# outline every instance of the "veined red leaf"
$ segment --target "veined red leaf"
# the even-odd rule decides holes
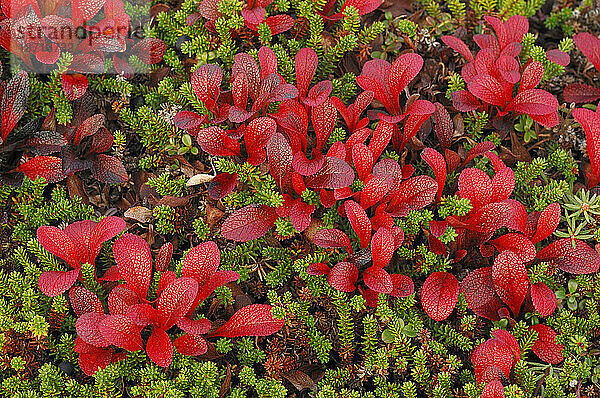
[[[293,155],[292,162],[293,169],[299,174],[303,176],[311,176],[317,173],[323,166],[326,158],[319,152],[315,150],[313,153],[313,159],[308,159],[305,154],[301,151],[297,152]]]
[[[598,272],[600,265],[600,256],[597,251],[584,242],[578,239],[572,240],[568,238],[564,238],[553,242],[538,252],[537,258],[543,261],[552,261],[563,271],[573,274],[589,274]]]
[[[520,113],[530,115],[546,115],[556,111],[559,105],[555,96],[544,90],[538,89],[529,89],[531,90],[520,91],[517,95],[510,103],[505,110],[511,110]]]
[[[458,300],[459,292],[459,282],[452,274],[445,272],[434,272],[424,282],[421,294],[421,302],[426,313],[433,319],[437,321],[441,321],[447,318],[453,310]]]
[[[140,333],[140,327],[135,324],[134,322],[124,315],[111,315],[106,317],[99,323],[98,328],[104,339],[114,345],[129,351],[135,351],[143,349],[143,345]]]
[[[1,120],[1,125],[0,138],[4,141],[8,135],[25,113],[27,101],[29,96],[30,88],[29,77],[25,71],[20,71],[13,77],[7,85],[2,96],[2,102],[0,109],[2,115]]]
[[[208,333],[211,327],[211,322],[207,319],[201,319],[197,321],[192,320],[184,316],[177,324],[178,327],[187,333],[198,335],[202,335]]]
[[[374,162],[373,155],[369,148],[365,144],[361,143],[358,143],[352,147],[352,160],[361,181],[365,181],[366,177],[370,175]]]
[[[499,380],[492,380],[485,385],[481,393],[481,398],[505,398],[504,392],[504,388],[502,384]]]
[[[504,226],[511,228],[520,232],[524,232],[526,227],[527,215],[525,208],[520,202],[509,199],[502,202],[492,203],[485,205],[479,209],[469,218],[468,222],[470,226],[469,229],[480,232],[487,233],[493,232]]]
[[[191,83],[193,90],[196,95],[205,105],[210,110],[214,110],[218,98],[220,93],[220,87],[223,77],[223,73],[220,67],[216,64],[207,64],[201,66],[194,71],[191,78]]]
[[[329,274],[330,270],[329,266],[327,264],[321,263],[312,263],[307,267],[306,272],[310,275],[314,275],[312,276],[321,275],[325,275]]]
[[[321,229],[315,233],[314,242],[317,246],[325,248],[335,248],[346,247],[349,253],[352,253],[352,249],[350,241],[347,235],[343,232],[337,229]]]
[[[135,305],[139,303],[139,299],[136,293],[125,285],[118,285],[112,289],[109,295],[108,300],[108,307],[110,315],[126,315],[127,310],[130,306]]]
[[[234,189],[237,183],[237,173],[232,174],[223,172],[214,177],[208,184],[207,192],[209,197],[215,200],[219,200],[225,197],[231,193]]]
[[[421,153],[422,159],[433,169],[436,179],[438,187],[436,196],[436,200],[439,201],[441,197],[446,180],[446,163],[444,158],[439,152],[434,149],[430,148],[425,148]]]
[[[42,226],[37,229],[36,237],[44,249],[65,261],[73,268],[78,269],[81,267],[81,255],[76,245],[66,233],[58,228],[53,226]]]
[[[575,43],[579,49],[594,66],[600,72],[600,38],[597,37],[587,32],[583,32],[574,36],[573,39]]]
[[[319,171],[313,175],[305,178],[306,187],[315,188],[338,189],[350,186],[354,180],[354,173],[351,167],[343,160],[336,157],[326,157],[323,165]]]
[[[411,278],[405,275],[399,274],[391,274],[392,281],[394,286],[393,291],[389,294],[395,297],[408,297],[414,293],[414,284]]]
[[[309,90],[306,98],[302,100],[302,103],[310,107],[316,107],[323,104],[328,98],[332,91],[333,87],[331,80],[325,80],[320,82],[315,85]]]
[[[345,292],[353,292],[356,288],[355,284],[358,278],[358,270],[355,264],[347,262],[338,262],[330,271],[328,277],[328,281],[331,286],[336,289]]]
[[[221,227],[221,232],[224,238],[241,242],[250,241],[261,237],[269,230],[273,227],[278,216],[274,208],[262,205],[252,204],[237,210],[227,218]]]
[[[234,271],[224,270],[219,270],[212,275],[207,278],[204,282],[200,284],[196,298],[190,310],[191,312],[195,308],[197,304],[202,302],[213,293],[215,289],[227,283],[235,281],[239,279],[240,275]]]
[[[193,278],[200,284],[217,271],[220,263],[220,253],[216,243],[212,241],[208,241],[195,246],[187,252],[183,262],[181,276],[186,277]]]
[[[313,213],[317,207],[314,205],[310,205],[299,200],[291,207],[290,219],[294,228],[299,232],[303,232],[310,225],[312,212]]]
[[[391,276],[383,268],[375,266],[371,266],[363,272],[363,277],[365,285],[371,289],[379,293],[383,293],[390,294],[393,290],[393,282]]]
[[[509,332],[505,330],[501,329],[496,329],[492,331],[492,335],[497,339],[505,343],[513,354],[513,367],[521,358],[521,350],[518,342],[513,335]]]
[[[158,313],[155,308],[150,305],[151,304],[143,303],[141,304],[135,304],[127,308],[125,315],[134,323],[141,328],[145,327],[145,326],[158,324],[160,322],[160,318]]]
[[[150,248],[147,242],[142,238],[134,234],[126,233],[116,240],[113,246],[113,253],[120,273],[126,281],[128,286],[137,294],[140,299],[146,299],[148,289],[151,281],[152,265],[152,260]]]
[[[494,149],[496,145],[490,141],[484,141],[474,145],[468,153],[464,160],[462,164],[463,166],[470,162],[476,157]]]
[[[393,96],[397,98],[407,85],[415,78],[422,68],[424,62],[422,57],[415,53],[408,53],[400,56],[393,62],[388,78],[388,85]]]
[[[233,337],[250,336],[267,336],[277,332],[282,328],[285,322],[283,319],[275,319],[272,314],[270,305],[264,304],[253,304],[248,306],[243,307],[239,310],[221,327],[211,334],[211,336]]]
[[[368,180],[368,181],[363,187],[361,192],[360,203],[363,208],[366,209],[372,206],[378,202],[389,192],[392,187],[393,181],[393,177],[386,175],[382,175],[378,176],[375,176]]]
[[[198,285],[197,281],[191,278],[182,277],[177,279],[172,282],[162,291],[157,303],[157,308],[160,318],[160,323],[161,327],[167,330],[178,322],[189,310],[193,303],[198,291]]]
[[[387,122],[383,120],[380,120],[377,125],[374,131],[368,147],[371,151],[374,160],[378,159],[388,145],[394,133],[394,129],[398,129],[395,125]]]
[[[489,368],[494,366],[501,370],[506,377],[509,378],[514,358],[513,354],[509,346],[503,341],[499,339],[492,338],[479,345],[473,352],[471,358],[474,368],[476,378],[478,382],[482,382],[486,372]]]
[[[71,303],[71,306],[78,317],[84,314],[92,312],[104,314],[104,310],[102,304],[97,296],[89,290],[83,287],[77,286],[70,289],[69,294],[69,299]]]
[[[72,74],[63,73],[61,76],[61,85],[66,96],[69,100],[73,101],[80,98],[84,95],[87,90],[88,86],[88,80],[86,76],[78,73]]]
[[[590,159],[590,172],[586,175],[588,188],[591,188],[597,185],[600,181],[600,114],[585,108],[577,108],[572,111],[572,114],[575,119],[581,126],[585,133],[586,139],[586,147],[589,159]]]
[[[504,106],[505,102],[502,94],[504,89],[499,81],[490,75],[486,74],[478,74],[467,85],[468,91],[483,102],[493,105],[500,106]]]
[[[57,271],[46,271],[41,274],[38,280],[38,286],[44,294],[50,297],[55,297],[65,292],[71,288],[79,276],[80,272],[78,268],[67,272]]]
[[[270,16],[266,18],[265,23],[269,26],[272,35],[276,35],[287,31],[293,28],[295,23],[294,19],[290,15],[284,14],[277,14],[279,15]]]
[[[472,94],[466,90],[460,90],[451,93],[451,97],[453,102],[453,107],[457,110],[461,112],[467,112],[475,110],[481,107],[479,100]]]
[[[499,321],[498,311],[501,307],[502,303],[497,295],[493,284],[491,267],[487,267],[474,270],[463,279],[460,285],[461,291],[465,297],[469,307],[478,315],[494,321]]]
[[[533,61],[526,65],[522,75],[520,84],[519,91],[524,91],[532,89],[536,87],[541,81],[543,77],[543,72],[544,72],[542,63],[537,61]]]
[[[283,180],[287,173],[289,173],[292,168],[292,162],[293,156],[292,149],[285,137],[280,132],[275,132],[267,144],[267,157],[271,174],[280,187],[283,185]]]
[[[462,40],[452,36],[445,35],[441,37],[441,40],[447,45],[455,51],[462,55],[468,62],[474,61],[474,58],[470,50],[466,44]]]
[[[92,175],[98,180],[105,183],[115,184],[116,183],[124,183],[129,179],[125,168],[122,162],[115,157],[103,154],[97,154],[91,168]]]
[[[345,202],[344,206],[347,216],[354,231],[359,237],[361,248],[366,248],[369,244],[371,236],[372,225],[364,209],[359,204],[352,200],[349,200]]]
[[[191,334],[187,334],[177,338],[174,342],[174,345],[178,352],[183,355],[194,356],[201,355],[205,354],[208,350],[208,346],[205,339],[200,336]]]
[[[490,244],[494,245],[499,252],[502,252],[506,250],[510,250],[517,255],[521,262],[526,263],[533,260],[536,256],[537,252],[533,243],[525,236],[519,233],[507,233],[489,242]]]
[[[492,277],[497,294],[511,309],[515,317],[518,316],[521,306],[527,294],[529,286],[529,281],[526,269],[524,263],[516,254],[511,251],[502,251],[496,258],[492,267]]]
[[[49,183],[54,183],[63,180],[66,176],[63,170],[63,163],[61,158],[52,156],[37,156],[20,165],[16,170],[24,173],[29,179],[34,180],[37,176],[42,177]]]
[[[146,345],[146,351],[150,359],[157,365],[165,368],[169,366],[171,362],[173,353],[173,346],[171,341],[165,330],[159,327],[153,326],[151,334]]]
[[[326,99],[322,104],[313,107],[311,111],[311,118],[317,141],[316,150],[321,152],[335,126],[337,119],[337,111],[330,99]]]
[[[252,120],[248,125],[244,133],[244,137],[248,154],[248,163],[255,165],[259,165],[264,161],[265,147],[273,135],[276,131],[277,125],[274,119],[267,117],[261,117]]]
[[[371,246],[371,250],[373,262],[373,266],[381,268],[385,267],[388,264],[392,257],[395,249],[394,242],[394,237],[390,231],[386,228],[380,228],[373,236]]]
[[[161,247],[158,253],[155,263],[156,269],[161,272],[166,271],[170,263],[173,251],[173,245],[169,242],[165,242]]]
[[[500,202],[509,198],[512,193],[514,189],[515,183],[515,177],[512,168],[504,167],[498,170],[492,180],[492,193],[490,199],[491,202]]]
[[[442,147],[447,148],[451,145],[454,132],[454,125],[453,121],[445,107],[440,103],[434,103],[435,109],[436,109],[433,116],[435,120],[434,130]]]
[[[533,304],[535,308],[542,317],[546,317],[550,315],[555,311],[557,304],[557,300],[554,291],[544,284],[542,282],[531,285],[531,296]]]
[[[104,337],[99,328],[100,323],[108,317],[105,313],[89,312],[82,315],[76,320],[75,327],[78,337],[82,339],[86,343],[96,347],[108,347],[112,342]]]
[[[136,43],[132,49],[132,54],[136,55],[142,62],[148,65],[152,65],[160,62],[165,54],[167,47],[165,43],[160,39],[151,37],[147,37]]]
[[[563,97],[565,102],[586,103],[590,103],[600,99],[600,88],[595,87],[585,84],[574,83],[569,85],[564,89],[563,93]]]
[[[313,49],[304,47],[296,55],[295,60],[296,82],[299,93],[299,98],[305,98],[311,81],[316,71],[318,64],[318,58],[317,54]]]
[[[435,180],[429,176],[419,175],[408,179],[402,182],[399,187],[396,195],[392,197],[387,210],[391,215],[403,217],[407,215],[409,211],[423,208],[432,203],[435,198],[437,191],[437,184]]]
[[[537,223],[534,235],[531,238],[531,242],[535,244],[544,239],[550,236],[556,229],[560,221],[561,215],[561,209],[558,203],[554,202],[547,206],[542,212],[537,220]]]
[[[541,359],[544,361],[556,365],[564,360],[562,353],[563,345],[555,342],[557,334],[552,328],[542,324],[537,324],[529,327],[530,330],[535,330],[538,334],[538,338],[532,347],[532,351]]]
[[[81,26],[85,22],[90,21],[102,8],[107,0],[97,0],[89,1],[77,0],[73,0],[71,3],[72,18],[74,26]]]

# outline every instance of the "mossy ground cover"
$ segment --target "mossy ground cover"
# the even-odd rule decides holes
[[[8,397],[296,397],[437,398],[600,397],[600,194],[597,187],[600,177],[600,13],[593,1],[557,2],[536,0],[412,1],[386,0],[231,0],[48,2],[31,0],[0,3],[0,50],[2,63],[0,151],[0,395]]]

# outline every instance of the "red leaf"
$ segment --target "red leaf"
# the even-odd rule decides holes
[[[535,330],[538,334],[538,338],[532,347],[532,351],[541,359],[544,361],[556,365],[564,360],[562,353],[563,345],[556,343],[555,339],[558,334],[551,328],[542,324],[537,324],[529,327],[530,330]]]
[[[562,51],[557,49],[553,49],[555,50],[548,50],[546,53],[547,58],[554,63],[555,63],[562,66],[567,66],[570,62],[570,58],[568,54],[568,53]]]
[[[441,40],[447,45],[455,51],[462,55],[469,62],[474,61],[474,58],[470,50],[466,44],[462,40],[452,36],[445,35],[441,37]]]
[[[313,153],[313,159],[309,160],[306,156],[302,151],[296,152],[293,156],[292,164],[294,171],[303,176],[311,176],[317,173],[323,166],[326,158],[319,152],[315,150]]]
[[[478,315],[494,321],[499,321],[498,311],[501,307],[502,303],[496,293],[492,278],[492,267],[487,267],[474,270],[463,279],[460,286],[463,294],[470,308]]]
[[[393,178],[388,175],[381,175],[379,176],[375,176],[368,180],[368,182],[364,185],[362,190],[360,199],[362,208],[366,209],[372,206],[381,200],[390,190],[392,186],[393,182]]]
[[[526,263],[533,260],[536,256],[537,251],[533,243],[525,236],[519,233],[507,233],[489,242],[490,244],[494,245],[499,252],[502,252],[506,250],[510,250],[517,255],[521,262]]]
[[[67,272],[57,271],[46,271],[41,274],[38,281],[38,285],[42,293],[50,297],[58,296],[71,288],[79,276],[79,269],[75,269]]]
[[[1,120],[1,125],[0,138],[4,141],[8,135],[13,129],[25,113],[30,90],[29,77],[25,71],[20,71],[13,77],[7,85],[2,96],[2,102],[0,109],[2,115]]]
[[[98,326],[103,338],[111,344],[129,351],[135,351],[143,349],[143,345],[140,333],[140,328],[134,322],[124,315],[111,315],[105,317]]]
[[[91,20],[102,8],[107,0],[95,0],[89,1],[77,0],[73,0],[71,3],[72,18],[74,26],[80,26],[84,23]]]
[[[356,288],[355,284],[358,278],[358,270],[355,264],[347,262],[338,262],[330,271],[328,277],[328,281],[331,286],[336,289],[345,292],[353,292]]]
[[[242,242],[253,240],[261,237],[272,228],[275,222],[278,217],[275,209],[267,206],[252,204],[237,210],[227,218],[221,227],[221,234],[227,239]]]
[[[214,156],[234,156],[239,155],[240,151],[239,142],[229,137],[226,131],[219,127],[215,126],[212,126],[198,131],[197,141],[202,150]]]
[[[296,83],[299,93],[299,98],[305,98],[311,81],[316,71],[318,64],[318,57],[316,52],[310,48],[303,48],[296,54],[295,61]]]
[[[330,270],[329,266],[327,264],[321,263],[312,263],[307,267],[306,272],[310,275],[325,275],[329,274]]]
[[[202,101],[209,110],[213,111],[220,93],[220,87],[223,77],[223,73],[220,67],[216,64],[207,64],[201,66],[194,71],[191,78],[191,84],[194,92],[201,102]]]
[[[364,182],[366,177],[370,175],[373,165],[374,161],[373,154],[367,146],[362,143],[358,143],[352,147],[352,161],[357,171],[360,180]]]
[[[519,88],[519,91],[523,91],[532,89],[536,87],[541,81],[543,77],[543,71],[544,73],[542,62],[534,61],[528,64],[527,64],[523,72]]]
[[[205,354],[208,350],[208,346],[205,339],[200,336],[191,334],[188,334],[181,336],[174,341],[174,345],[178,352],[183,355],[194,356],[201,355]]]
[[[127,311],[130,306],[135,305],[139,303],[139,299],[136,293],[125,285],[119,285],[112,289],[109,295],[108,299],[108,303],[109,313],[112,315],[119,315],[117,314],[125,315]]]
[[[79,338],[80,338],[86,343],[98,347],[108,347],[112,342],[104,337],[99,328],[100,323],[109,317],[103,313],[89,312],[80,316],[75,323],[75,327]],[[140,344],[141,342],[141,336],[140,338]]]
[[[177,323],[190,309],[198,292],[198,283],[193,278],[177,278],[172,282],[162,291],[157,303],[157,308],[160,319],[160,323],[161,327],[167,330]]]
[[[291,209],[290,215],[290,219],[294,228],[299,232],[303,232],[310,225],[312,212],[313,213],[317,207],[314,205],[309,205],[305,203],[300,200],[298,200]]]
[[[72,288],[69,292],[69,299],[71,303],[71,306],[78,317],[84,314],[92,312],[104,314],[104,310],[102,304],[97,296],[89,290],[83,287],[76,286]]]
[[[531,238],[531,242],[535,244],[544,239],[550,236],[556,229],[560,221],[561,215],[561,209],[558,203],[554,202],[547,206],[538,217],[535,233]]]
[[[127,308],[125,315],[133,322],[138,326],[143,327],[150,325],[154,325],[159,323],[159,315],[155,308],[153,308],[150,304],[145,303],[141,304],[135,304]]]
[[[504,106],[505,104],[503,96],[503,88],[500,82],[489,74],[479,74],[472,79],[467,85],[468,91],[483,102],[493,105]]]
[[[158,63],[162,60],[167,48],[166,44],[161,40],[157,38],[149,37],[143,39],[135,44],[131,51],[133,55],[136,55],[144,64],[151,65]]]
[[[314,129],[317,142],[316,147],[316,151],[321,151],[328,139],[335,126],[337,119],[337,111],[331,100],[327,99],[321,104],[313,107],[311,111],[311,118]]]
[[[499,380],[492,380],[485,385],[481,393],[481,398],[505,398],[504,392],[504,388],[502,384]]]
[[[588,188],[591,188],[597,185],[600,180],[600,114],[584,108],[577,108],[572,111],[572,114],[576,121],[580,124],[586,135],[586,148],[590,161],[591,167],[590,173],[586,175]]]
[[[91,171],[94,177],[101,182],[113,184],[118,183],[125,183],[128,179],[128,175],[122,162],[116,158],[112,156],[102,154],[98,154],[95,159],[93,165],[92,163]]]
[[[134,234],[126,233],[116,240],[113,246],[113,253],[120,273],[127,283],[128,287],[136,293],[141,300],[146,299],[151,280],[152,266],[152,259],[149,245],[144,239]]]
[[[425,148],[421,153],[422,159],[433,169],[436,179],[438,187],[436,197],[437,201],[439,201],[441,197],[446,180],[446,163],[444,158],[439,152],[434,149],[430,148]]]
[[[475,110],[481,107],[481,105],[477,98],[467,90],[460,90],[451,93],[451,97],[453,102],[453,107],[457,110],[461,112],[467,112]]]
[[[194,247],[188,251],[183,261],[181,275],[184,277],[194,278],[198,283],[202,283],[213,274],[217,271],[220,263],[220,253],[216,243],[212,241],[204,242]]]
[[[516,254],[511,251],[502,251],[496,258],[492,267],[492,278],[497,292],[499,296],[510,308],[516,317],[527,294],[529,286],[529,280],[525,266],[520,258]]]
[[[62,167],[62,159],[54,156],[38,156],[20,165],[16,170],[24,173],[29,179],[34,180],[37,176],[42,177],[49,183],[54,183],[60,181],[66,177]]]
[[[219,174],[212,179],[209,183],[207,191],[209,197],[215,200],[219,200],[225,197],[231,193],[234,189],[237,184],[237,173],[230,174],[225,172]]]
[[[501,202],[485,205],[476,211],[469,219],[470,229],[474,231],[486,233],[494,232],[502,227],[508,227],[523,233],[526,227],[527,214],[525,208],[520,202],[509,199]]]
[[[271,138],[276,131],[277,125],[274,119],[267,117],[260,117],[252,120],[248,125],[244,133],[244,137],[246,144],[246,148],[248,152],[248,163],[255,165],[259,165],[263,163],[266,155],[265,148]]]
[[[58,257],[66,261],[72,268],[77,269],[81,268],[81,255],[76,245],[66,233],[58,228],[53,226],[43,226],[38,228],[37,233],[37,238],[41,245],[48,251]]]
[[[239,279],[240,275],[234,271],[222,270],[221,271],[217,271],[201,284],[200,285],[198,290],[198,294],[190,310],[191,312],[195,308],[197,304],[202,302],[217,288],[227,283],[235,281]]]
[[[512,353],[513,355],[513,367],[521,358],[521,352],[520,347],[518,342],[513,335],[509,332],[505,330],[501,329],[496,329],[492,331],[492,335],[497,339],[505,343]]]
[[[473,146],[469,152],[468,152],[466,157],[462,164],[464,166],[476,157],[494,149],[496,145],[490,141],[484,141]]]
[[[371,246],[371,250],[373,262],[373,266],[381,268],[385,267],[388,264],[392,257],[395,249],[394,242],[394,237],[390,231],[386,228],[380,228],[373,236]]]
[[[271,310],[272,306],[265,304],[254,304],[243,307],[239,310],[221,327],[211,334],[211,336],[233,337],[250,336],[267,336],[277,332],[282,328],[285,323],[284,319],[274,319]]]
[[[396,101],[398,100],[397,98],[407,85],[415,78],[422,68],[424,62],[422,57],[415,53],[407,53],[398,57],[392,65],[388,79],[389,88]]]
[[[399,187],[396,195],[392,197],[387,210],[391,215],[402,217],[406,216],[410,210],[422,209],[432,203],[435,198],[437,190],[437,182],[432,178],[421,174],[420,176],[412,177],[402,182]]]
[[[357,203],[352,200],[346,201],[344,206],[347,216],[354,231],[358,236],[362,248],[368,247],[371,236],[372,225],[364,209]]]
[[[559,105],[555,96],[544,90],[538,89],[531,89],[519,92],[506,108],[506,110],[511,110],[520,113],[530,115],[546,115],[556,111]]]
[[[572,38],[579,49],[588,59],[594,66],[600,72],[600,39],[593,35],[587,32],[577,34]]]
[[[200,335],[208,333],[211,327],[211,322],[207,319],[201,319],[197,321],[192,320],[184,316],[177,324],[178,327],[187,333],[196,335]]]
[[[426,313],[433,319],[437,321],[441,321],[447,318],[453,310],[458,300],[459,292],[459,282],[452,274],[445,272],[434,272],[424,282],[421,294],[421,302]]]
[[[557,264],[560,269],[571,274],[590,274],[598,272],[600,265],[600,256],[597,251],[584,242],[578,239],[572,240],[568,238],[564,238],[553,242],[537,253],[537,258],[543,261],[551,261]]]
[[[150,359],[157,365],[165,368],[169,366],[171,362],[173,354],[173,345],[168,335],[165,330],[159,327],[154,327],[146,345],[146,351]]]
[[[414,293],[414,284],[412,280],[408,276],[400,274],[391,274],[392,281],[394,286],[393,291],[389,294],[395,297],[408,297]]]
[[[394,287],[393,282],[391,277],[383,268],[375,266],[371,266],[364,271],[363,274],[364,283],[371,289],[379,293],[385,293],[387,294],[392,293]]]
[[[61,76],[61,84],[66,97],[70,100],[73,101],[83,96],[87,89],[88,85],[88,81],[87,77],[79,73],[73,74],[62,73]]]
[[[434,126],[435,132],[442,147],[446,148],[450,146],[452,142],[452,138],[454,134],[454,124],[448,112],[444,106],[440,103],[435,103],[435,110],[434,114],[435,124]]]
[[[546,317],[552,314],[555,310],[557,305],[557,301],[555,293],[547,286],[542,282],[531,285],[531,296],[533,304],[535,308],[542,317]]]
[[[320,82],[315,85],[309,90],[306,98],[302,100],[303,104],[310,107],[316,107],[323,104],[329,97],[333,89],[332,82],[328,80],[325,80]],[[332,105],[333,110],[334,109]]]
[[[350,186],[354,180],[354,173],[351,167],[343,160],[336,157],[326,157],[323,165],[319,171],[313,175],[306,177],[305,182],[307,187],[314,188],[338,189]]]
[[[265,23],[269,26],[272,35],[276,35],[288,31],[294,27],[295,21],[292,17],[286,14],[278,14],[278,15],[267,17]]]
[[[397,128],[394,124],[389,123],[383,120],[379,121],[371,139],[369,143],[369,148],[372,154],[373,160],[379,159],[379,158],[385,149],[388,145],[394,133],[394,129]]]
[[[333,248],[346,247],[349,253],[352,253],[352,249],[350,241],[347,235],[343,232],[337,229],[321,229],[315,233],[314,242],[316,245],[325,248]]]
[[[83,246],[87,246],[89,253],[89,259],[82,259],[94,266],[96,257],[98,256],[102,248],[103,243],[113,238],[126,229],[126,223],[122,218],[114,216],[110,216],[104,218],[95,224],[89,236],[89,242],[85,242]],[[70,234],[71,229],[68,227],[64,229],[67,234]],[[71,235],[71,239],[76,243],[78,243],[77,239]],[[77,223],[73,223],[72,226]]]
[[[486,372],[491,367],[495,367],[501,370],[506,377],[509,378],[514,358],[514,356],[509,346],[503,341],[499,339],[492,338],[479,345],[473,352],[471,359],[474,366],[475,375],[478,383],[482,382]]]
[[[571,102],[580,103],[590,103],[600,99],[600,89],[586,84],[573,83],[569,85],[564,89],[563,94],[564,100],[569,103]]]

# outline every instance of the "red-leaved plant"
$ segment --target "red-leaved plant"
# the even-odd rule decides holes
[[[0,135],[0,146],[4,143],[10,133],[14,128],[25,113],[30,90],[30,85],[29,78],[26,72],[20,71],[12,77],[8,84],[3,81],[0,85],[0,96],[2,100],[0,107],[1,126]],[[3,71],[0,65],[0,73]]]
[[[586,32],[582,32],[574,36],[573,39],[578,48],[593,65],[598,72],[600,72],[600,38]],[[593,102],[600,99],[600,87],[596,87],[585,84],[575,83],[567,86],[563,92],[563,96],[566,102],[587,103]]]
[[[527,18],[516,15],[503,22],[497,18],[488,16],[483,18],[494,28],[496,36],[489,34],[476,34],[473,38],[481,50],[474,56],[463,41],[453,36],[443,36],[442,41],[463,56],[469,62],[461,69],[461,74],[467,85],[467,90],[459,90],[451,94],[454,107],[461,112],[483,109],[495,119],[503,118],[509,114],[525,114],[545,127],[553,127],[558,124],[558,100],[549,92],[534,88],[540,83],[543,76],[543,65],[536,61],[531,61],[521,67],[518,57],[521,50],[521,42],[529,27]],[[552,58],[564,66],[570,61],[568,55],[558,50],[559,54]]]
[[[111,216],[103,219],[97,223],[89,220],[76,222],[69,225],[63,230],[52,226],[43,226],[37,229],[37,238],[41,245],[48,251],[66,262],[73,269],[69,271],[44,271],[40,276],[38,284],[42,292],[51,297],[59,295],[69,290],[80,276],[80,270],[83,264],[95,265],[95,260],[101,249],[103,243],[113,238],[125,229],[126,223],[120,218]]]
[[[599,102],[595,112],[589,109],[583,108],[577,108],[572,111],[572,114],[575,119],[581,126],[585,133],[587,153],[590,161],[590,168],[586,171],[587,187],[591,188],[595,187],[600,181],[600,104]]]
[[[206,242],[189,250],[184,259],[180,278],[172,270],[161,273],[155,300],[149,300],[150,285],[152,278],[152,257],[149,245],[141,237],[126,233],[113,243],[113,252],[116,263],[116,270],[109,270],[111,280],[125,279],[125,284],[115,286],[107,297],[109,314],[105,314],[101,301],[94,293],[82,287],[74,287],[69,295],[72,307],[78,317],[76,324],[77,336],[75,349],[80,355],[79,360],[82,370],[89,376],[111,363],[127,357],[124,352],[118,352],[116,348],[132,351],[144,349],[141,331],[146,327],[151,326],[151,332],[145,345],[149,358],[159,366],[168,367],[172,359],[174,345],[181,354],[194,356],[206,353],[208,346],[203,336],[211,330],[211,322],[206,319],[195,319],[195,309],[202,302],[218,287],[238,279],[239,275],[233,271],[219,270],[220,254],[215,242]],[[254,304],[241,308],[222,326],[212,332],[210,336],[236,337],[241,336],[264,336],[277,332],[283,325],[284,321],[273,318],[270,305]],[[170,262],[171,248],[167,244],[161,248],[156,265],[157,270]],[[167,331],[176,326],[185,334],[172,341]]]

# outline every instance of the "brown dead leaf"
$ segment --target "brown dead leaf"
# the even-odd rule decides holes
[[[283,373],[282,372],[281,376],[290,382],[297,390],[301,391],[307,389],[315,390],[316,386],[313,380],[305,373],[299,370],[293,370],[289,372]]]
[[[523,144],[521,140],[513,130],[510,134],[511,142],[511,149],[512,153],[516,156],[517,160],[524,162],[531,162],[532,158],[525,146]]]
[[[231,386],[232,374],[231,370],[231,366],[228,362],[226,373],[226,376],[221,387],[219,391],[219,398],[223,398],[227,392],[228,392]]]
[[[89,204],[89,198],[84,189],[82,180],[75,174],[72,174],[67,177],[66,181],[68,193],[70,198],[72,199],[75,197],[80,197],[85,204]]]
[[[383,11],[392,13],[392,16],[395,17],[405,15],[407,15],[413,11],[412,0],[384,0],[380,8]]]
[[[156,206],[163,205],[167,205],[174,208],[180,207],[184,206],[188,204],[191,198],[191,196],[179,197],[167,196],[163,196],[156,204]]]
[[[206,206],[206,211],[207,217],[206,221],[209,227],[211,228],[221,220],[225,213],[216,207],[212,206],[211,204],[207,203]]]
[[[124,216],[126,218],[132,219],[138,222],[143,223],[150,223],[153,219],[152,212],[153,211],[143,206],[134,206],[125,211]]]

